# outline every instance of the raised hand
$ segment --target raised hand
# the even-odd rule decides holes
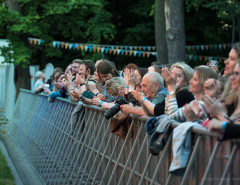
[[[215,79],[209,79],[205,81],[204,86],[204,94],[212,98],[215,97],[217,97],[218,93],[218,89],[217,80]]]
[[[201,109],[199,108],[199,104],[197,100],[195,100],[192,105],[192,106],[188,104],[187,103],[184,107],[184,114],[188,122],[189,121],[196,121],[198,120],[203,116],[204,112],[203,108]]]
[[[211,98],[205,95],[201,97],[203,98],[202,99],[204,103],[206,108],[211,115],[211,116],[220,120],[225,116],[227,115],[227,113],[226,109],[223,104],[219,102],[216,98]]]
[[[162,74],[161,74],[163,78],[167,85],[168,90],[169,92],[174,91],[176,91],[177,86],[176,83],[176,79],[175,79],[167,68],[162,68]]]
[[[83,75],[79,75],[77,72],[76,77],[76,81],[74,82],[78,85],[82,84],[80,83],[85,83],[85,77]]]
[[[70,73],[69,72],[66,76],[66,78],[68,82],[68,84],[71,84],[72,80],[72,74]]]

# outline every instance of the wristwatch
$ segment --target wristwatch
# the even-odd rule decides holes
[[[168,95],[173,95],[177,92],[174,91],[172,91],[168,93],[170,94]]]
[[[85,83],[80,83],[80,87],[81,86],[85,85]]]

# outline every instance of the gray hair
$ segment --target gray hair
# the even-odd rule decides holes
[[[149,77],[152,83],[158,82],[157,83],[159,84],[159,88],[160,87],[164,86],[164,79],[163,78],[159,73],[155,72],[149,72],[145,74],[144,77]]]
[[[74,63],[82,64],[83,62],[83,60],[79,59],[75,59],[72,61],[72,65]]]
[[[113,95],[117,95],[118,93],[118,88],[121,86],[126,87],[126,85],[123,78],[121,77],[114,77],[110,79],[105,82],[106,88],[107,93]]]
[[[37,71],[35,75],[36,78],[38,79],[42,77],[44,73],[41,71]]]

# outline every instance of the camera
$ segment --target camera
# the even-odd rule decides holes
[[[104,114],[104,116],[106,119],[110,119],[112,117],[120,111],[120,105],[127,104],[129,103],[125,100],[125,99],[120,96],[119,95],[116,99],[116,101],[115,105]]]

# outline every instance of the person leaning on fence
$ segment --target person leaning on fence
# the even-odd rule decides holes
[[[211,98],[207,96],[203,96],[203,100],[210,114],[213,119],[211,120],[206,124],[207,128],[213,131],[219,131],[221,132],[226,131],[226,133],[224,132],[222,139],[226,139],[231,138],[230,129],[236,127],[231,125],[232,124],[240,124],[239,119],[240,121],[240,67],[240,60],[239,62],[235,67],[233,71],[233,72],[229,78],[231,81],[231,90],[232,92],[226,97],[225,102],[226,103],[221,104],[217,99]],[[233,135],[234,139],[236,136],[240,137],[240,134],[235,133],[234,131]]]
[[[221,97],[221,101],[224,102],[226,97],[229,95],[229,91],[231,90],[231,80],[229,78],[234,69],[235,65],[238,63],[238,59],[240,59],[240,42],[238,42],[233,45],[231,50],[230,50],[228,58],[224,61],[225,65],[224,73],[222,77],[218,78],[220,79],[218,80],[224,84],[224,90]]]
[[[175,108],[174,106],[169,106],[168,109],[170,113],[169,116],[174,119],[180,122],[191,121],[197,121],[201,124],[208,116],[208,112],[204,105],[202,101],[202,97],[204,94],[204,84],[206,80],[212,78],[217,79],[217,73],[212,69],[206,66],[201,65],[195,68],[193,77],[190,81],[190,87],[189,91],[193,93],[196,99],[191,102],[183,107],[178,109],[176,107],[177,107],[177,103],[175,103]]]
[[[68,99],[68,91],[67,86],[68,88],[68,82],[66,78],[65,74],[61,75],[61,76],[55,84],[58,89],[58,90],[49,94],[49,99],[48,97],[49,102],[52,102],[50,103],[54,102],[54,101],[57,97],[64,98]]]
[[[50,88],[49,88],[51,92],[53,89],[55,79],[55,75],[60,72],[63,72],[62,68],[58,67],[55,68],[54,69],[53,73],[50,78],[50,79],[47,80],[49,81],[45,82],[50,85]]]
[[[36,80],[34,87],[34,92],[37,93],[41,93],[44,89],[45,74],[41,71],[37,71],[35,75],[35,77],[37,78],[37,82]]]
[[[113,77],[105,82],[106,90],[107,93],[115,98],[118,96],[122,96],[120,97],[124,98],[124,89],[126,86],[124,81],[122,77]],[[114,106],[115,102],[109,102],[111,103],[101,101],[100,104],[103,109],[109,109]],[[93,98],[93,104],[97,104],[99,103],[97,98]]]
[[[144,101],[147,100],[151,101],[154,104],[160,103],[165,100],[165,96],[166,97],[168,93],[166,88],[163,86],[164,82],[162,77],[159,73],[155,72],[151,72],[149,73],[148,73],[143,77],[141,85],[142,91],[146,97],[146,98],[141,101],[142,105],[141,107],[132,107],[134,106],[129,104],[123,105],[121,105],[121,111],[124,113],[130,113],[138,115],[152,115],[146,108],[144,105]]]
[[[76,74],[75,85],[76,86],[77,86],[77,91],[75,87],[74,91],[70,90],[70,100],[75,102],[80,100],[80,99],[83,94],[83,97],[90,99],[92,99],[93,95],[94,95],[98,92],[96,89],[96,82],[94,79],[94,75],[93,75],[95,71],[95,67],[93,62],[89,60],[83,60],[83,62],[84,63],[80,64],[79,72]],[[85,103],[89,104],[92,101],[86,101]],[[84,100],[86,100],[85,98]]]
[[[106,92],[106,87],[105,82],[110,79],[114,77],[119,77],[119,74],[114,63],[105,59],[102,59],[99,63],[97,67],[97,72],[99,80],[100,81],[102,82],[103,86],[103,92],[102,94],[100,93],[95,96],[93,100],[93,104],[99,106],[101,102],[107,102],[109,103],[114,101],[115,99],[114,97]]]
[[[80,66],[83,62],[83,60],[79,59],[74,59],[72,62],[72,67],[71,65],[72,72],[71,70],[72,77],[72,81],[76,80],[75,79],[76,74],[80,72],[79,71]]]
[[[165,68],[163,66],[164,70],[163,76],[165,79],[165,81],[168,81],[168,92],[170,92],[170,96],[169,93],[167,97],[163,102],[156,104],[156,105],[149,101],[148,100],[144,101],[144,105],[148,110],[149,112],[155,116],[158,116],[164,114],[168,114],[168,110],[166,106],[165,105],[169,103],[167,102],[175,101],[175,98],[179,108],[183,106],[187,103],[190,103],[194,98],[193,94],[189,91],[189,82],[191,79],[193,75],[193,69],[188,65],[182,62],[179,62],[172,65],[171,70],[170,68],[171,73]],[[132,93],[136,99],[141,102],[145,96],[140,92],[138,91],[133,91]]]
[[[131,91],[136,90],[141,91],[141,89],[140,84],[142,83],[142,79],[144,75],[148,72],[147,69],[148,68],[144,68],[140,67],[141,68],[133,69],[125,69],[124,74],[124,80],[127,86],[127,88],[125,88],[125,98],[128,102],[133,104],[135,106],[141,106],[141,101],[138,101],[131,93]]]

